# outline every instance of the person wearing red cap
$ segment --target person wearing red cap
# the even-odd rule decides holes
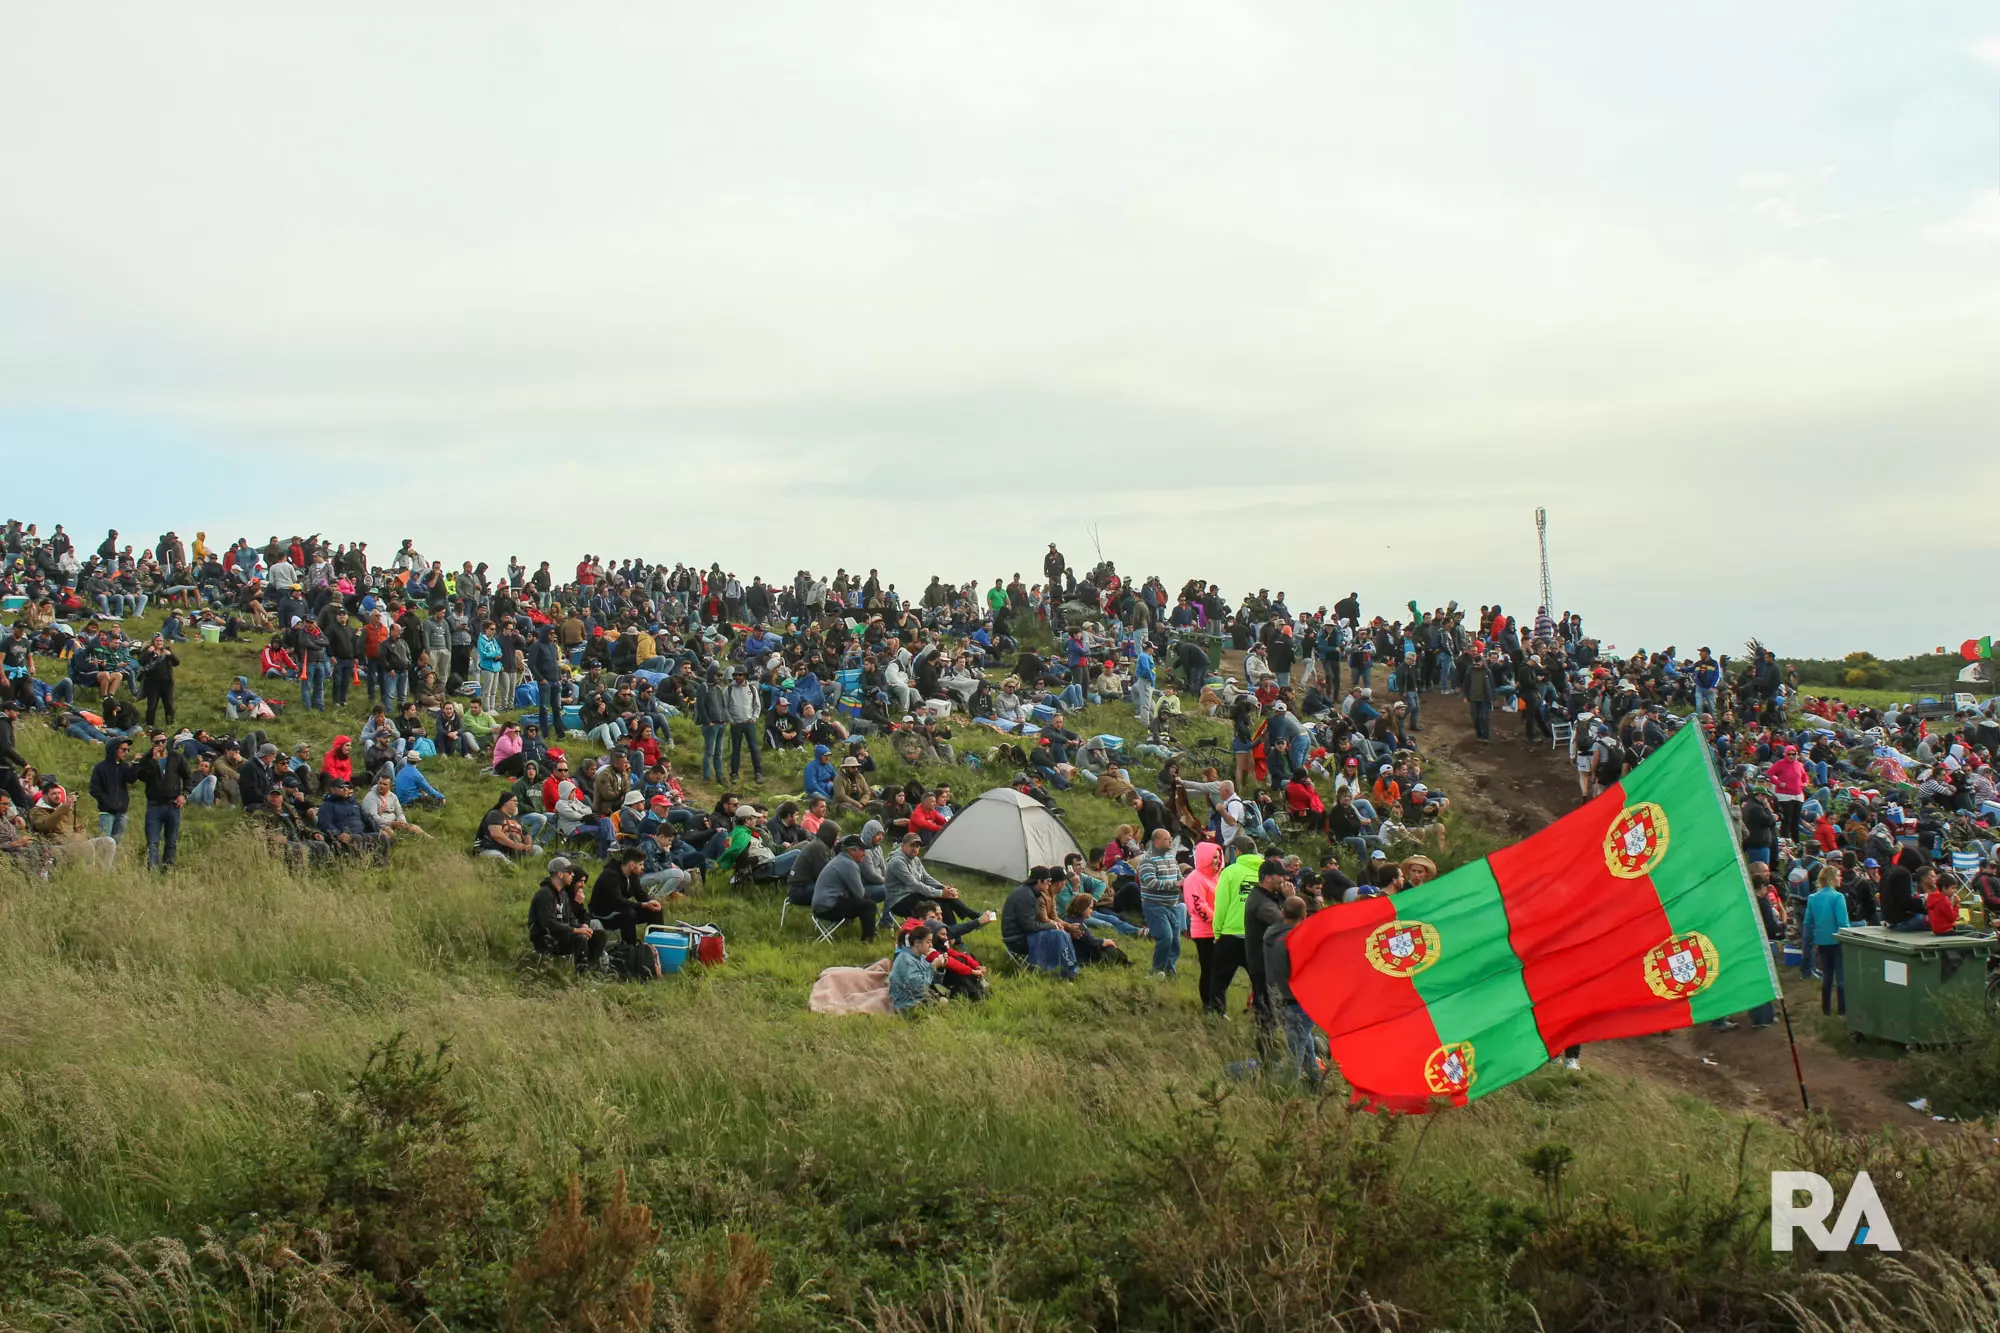
[[[1787,841],[1798,842],[1799,828],[1808,774],[1803,764],[1799,761],[1797,746],[1787,744],[1780,757],[1771,764],[1767,775],[1776,798],[1781,836]]]

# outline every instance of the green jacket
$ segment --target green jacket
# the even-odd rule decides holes
[[[725,870],[732,869],[748,847],[752,839],[748,826],[739,824],[734,827],[725,850],[716,859],[715,868]]]
[[[1245,936],[1245,904],[1251,889],[1255,887],[1264,857],[1257,854],[1246,854],[1239,857],[1220,873],[1216,884],[1214,918],[1214,932],[1216,936]]]

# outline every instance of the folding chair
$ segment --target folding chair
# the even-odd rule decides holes
[[[1569,721],[1557,721],[1550,724],[1550,743],[1552,749],[1568,746],[1574,733],[1574,724]]]
[[[814,915],[810,919],[815,929],[819,943],[831,943],[835,934],[852,918],[845,917],[829,922]]]

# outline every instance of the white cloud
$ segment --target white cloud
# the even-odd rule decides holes
[[[2000,36],[1983,40],[1974,45],[1973,50],[1975,57],[2000,69]]]
[[[2000,189],[1979,193],[1965,209],[1943,222],[1926,228],[1926,235],[1935,240],[1973,247],[2000,247]]]
[[[1534,576],[1529,513],[1547,503],[1557,530],[1557,593],[1624,642],[1660,640],[1654,607],[1671,606],[1682,642],[1748,637],[1846,651],[1850,605],[1903,591],[1870,563],[1724,598],[1716,580],[1790,567],[1812,534],[1744,517],[1753,495],[1789,495],[1810,478],[1949,467],[1969,494],[2000,483],[1986,435],[1998,404],[1984,350],[2000,343],[2000,307],[1963,251],[1919,245],[1879,196],[1960,198],[1983,182],[1923,174],[1964,160],[1963,90],[1900,118],[1852,118],[1843,107],[1921,99],[1949,70],[1884,68],[1879,49],[1913,31],[1909,14],[1784,0],[1662,30],[1607,8],[1552,27],[1512,12],[1310,5],[970,3],[955,7],[626,5],[617,13],[299,4],[232,14],[195,0],[183,8],[50,6],[0,47],[0,311],[0,454],[19,421],[117,471],[203,447],[182,488],[69,488],[72,523],[195,528],[193,518],[352,533],[483,558],[608,552],[723,559],[745,573],[872,563],[910,587],[932,571],[990,577],[1101,516],[1108,550],[1135,567],[1277,587],[1316,604],[1358,586],[1373,602],[1523,600]],[[1872,530],[1881,487],[1829,486],[1815,510],[1835,533]],[[1938,642],[1928,607],[1890,617],[1877,651]],[[1939,21],[1922,35],[1964,77],[1965,32]],[[1984,199],[1939,239],[1981,239],[1996,205]],[[449,486],[397,482],[410,459],[450,470]]]

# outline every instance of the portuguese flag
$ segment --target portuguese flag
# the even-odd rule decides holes
[[[1778,986],[1763,925],[1698,725],[1689,725],[1600,797],[1524,841],[1412,890],[1321,910],[1289,934],[1293,995],[1330,1039],[1331,1053],[1358,1098],[1394,1110],[1423,1111],[1438,1103],[1464,1104],[1526,1075],[1570,1045],[1672,1030],[1740,1012],[1775,998]]]

